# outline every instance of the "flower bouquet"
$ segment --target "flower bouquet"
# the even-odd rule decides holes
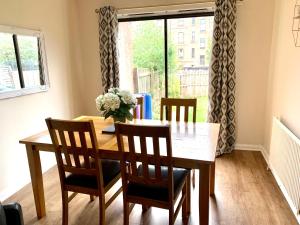
[[[96,99],[96,106],[98,111],[100,112],[101,116],[104,116],[106,120],[109,117],[113,117],[114,121],[124,122],[127,120],[125,119],[132,120],[133,116],[130,109],[134,109],[136,106],[136,100],[135,96],[128,91],[124,90],[120,90],[119,88],[110,88],[106,94],[98,96]]]

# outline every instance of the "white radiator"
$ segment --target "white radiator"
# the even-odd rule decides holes
[[[299,223],[300,219],[300,140],[284,125],[280,121],[274,117],[273,122],[269,160],[269,165],[272,172],[281,189],[294,213]]]

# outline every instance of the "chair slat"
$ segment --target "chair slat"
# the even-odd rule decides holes
[[[176,106],[176,120],[177,122],[180,121],[180,106]]]
[[[81,144],[81,148],[85,150],[86,151],[88,151],[87,144],[85,136],[85,133],[83,132],[79,132],[79,135]],[[84,164],[86,169],[89,169],[90,167],[90,163],[89,156],[88,154],[84,154]]]
[[[142,156],[142,161],[143,175],[145,179],[149,179],[148,160],[147,162],[147,147],[146,140],[145,136],[141,136],[140,139],[141,152]]]
[[[184,113],[184,121],[187,122],[188,122],[189,108],[188,106],[185,106]]]
[[[155,162],[155,175],[158,180],[161,180],[162,179],[161,168],[160,152],[159,147],[159,138],[157,137],[153,137],[153,146]]]
[[[65,156],[66,162],[68,166],[72,166],[71,159],[69,153],[67,151],[67,147],[68,149],[66,142],[65,134],[63,130],[59,130],[58,133],[59,131],[59,135],[63,150]]]
[[[130,167],[131,165],[132,172],[134,176],[137,176],[137,164],[136,159],[135,152],[134,137],[131,135],[128,136],[128,141],[129,153],[131,157],[132,161],[130,163]],[[123,138],[122,136],[121,138]]]
[[[172,105],[168,105],[167,108],[167,120],[171,121],[172,119]]]
[[[69,131],[68,130],[68,134],[69,136],[71,149],[75,148],[74,149],[77,147],[76,144],[74,133],[75,132]],[[76,149],[73,153],[73,156],[76,167],[80,167],[80,162],[78,150],[77,152]]]

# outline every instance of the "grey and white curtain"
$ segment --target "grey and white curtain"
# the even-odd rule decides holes
[[[236,0],[216,0],[216,8],[214,20],[213,42],[209,84],[209,109],[208,122],[220,123],[220,131],[218,143],[217,155],[221,155],[225,153],[230,153],[234,148],[236,137],[235,108],[235,101],[236,73],[235,69],[236,47]]]
[[[109,88],[114,87],[119,87],[119,67],[117,47],[118,26],[117,11],[114,7],[110,6],[106,6],[99,9],[99,38],[100,58],[103,92],[107,92]]]

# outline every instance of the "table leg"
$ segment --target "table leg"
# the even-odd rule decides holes
[[[205,164],[200,166],[199,189],[199,224],[202,225],[208,225],[209,223],[209,204],[210,184],[210,166],[209,164]]]
[[[214,195],[215,187],[215,162],[213,162],[210,166],[210,194],[211,196]]]
[[[46,216],[45,203],[44,193],[43,182],[41,164],[39,151],[36,150],[34,145],[26,145],[27,156],[29,165],[32,186],[35,203],[36,208],[37,216],[39,219],[45,216]]]

